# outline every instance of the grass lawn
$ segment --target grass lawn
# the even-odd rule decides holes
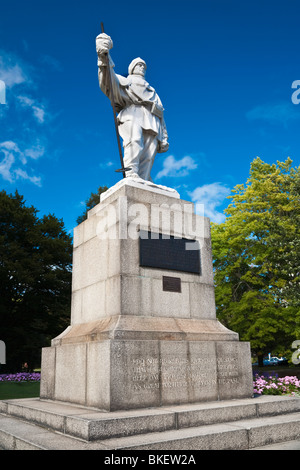
[[[25,398],[38,397],[40,392],[40,382],[25,382],[21,383],[11,382],[2,382],[0,385],[0,400],[8,399]]]

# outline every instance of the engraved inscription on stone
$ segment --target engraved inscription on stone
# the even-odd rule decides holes
[[[181,357],[177,357],[172,355],[161,359],[154,357],[133,357],[128,371],[131,379],[132,387],[132,391],[136,392],[147,389],[166,389],[185,388],[189,387],[198,388],[208,391],[217,384],[238,384],[240,380],[237,367],[237,360],[230,358],[222,358],[217,361],[218,374],[217,379],[209,373],[215,365],[215,358],[208,357],[193,357],[189,360]]]
[[[181,279],[176,277],[167,276],[163,276],[163,291],[165,291],[181,293]]]
[[[239,383],[238,363],[238,359],[237,356],[233,356],[229,357],[222,357],[218,358],[217,362],[218,372],[218,380],[220,384],[235,384]]]
[[[162,269],[172,270],[197,274],[201,274],[200,257],[200,249],[198,241],[181,238],[177,238],[173,236],[150,232],[140,231],[140,266]]]

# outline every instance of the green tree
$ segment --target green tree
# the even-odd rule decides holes
[[[65,230],[63,221],[50,214],[39,219],[36,208],[26,206],[23,197],[17,192],[13,195],[9,195],[4,191],[0,191],[0,338],[6,343],[7,361],[7,370],[20,370],[21,364],[25,362],[32,368],[40,365],[40,358],[41,348],[50,344],[50,339],[56,336],[69,324],[70,314],[71,284],[72,240]]]
[[[108,188],[109,187],[104,186],[100,186],[97,191],[97,192],[94,193],[92,192],[89,198],[85,201],[86,206],[84,211],[82,215],[78,217],[76,221],[78,225],[79,224],[82,223],[87,217],[87,212],[95,206],[100,202],[100,195],[105,192]]]
[[[270,165],[257,158],[251,164],[250,175],[246,184],[237,185],[232,191],[231,202],[225,211],[227,218],[223,224],[212,224],[212,242],[215,274],[217,314],[220,321],[233,330],[239,332],[241,340],[250,341],[252,350],[258,357],[261,364],[263,355],[269,352],[288,355],[291,351],[291,342],[300,337],[300,292],[299,288],[300,244],[300,196],[299,185],[300,177],[299,168],[293,168],[291,159]]]

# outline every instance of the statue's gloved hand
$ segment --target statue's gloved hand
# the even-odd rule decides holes
[[[169,144],[167,140],[164,140],[158,143],[158,147],[157,151],[158,153],[162,153],[167,152],[169,148]]]
[[[100,33],[96,38],[96,49],[98,56],[105,54],[107,54],[109,51],[113,46],[113,42],[110,36],[109,36],[105,33]]]
[[[158,141],[158,145],[157,152],[159,153],[163,153],[168,151],[169,147],[168,139],[168,135],[164,119],[161,120],[162,130],[162,137],[161,141]]]

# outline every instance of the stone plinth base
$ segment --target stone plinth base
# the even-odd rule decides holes
[[[65,335],[65,341],[60,339],[61,344],[43,349],[41,392],[41,398],[70,402],[110,411],[171,405],[250,397],[253,393],[252,384],[252,371],[249,367],[250,360],[250,350],[249,343],[229,340],[207,341],[180,340],[110,339],[85,341],[83,335],[80,342],[74,342],[75,337]],[[218,337],[226,337],[226,333],[222,331]],[[117,332],[121,336],[122,330]]]
[[[181,200],[177,191],[125,179],[101,196],[101,202],[88,213],[88,218],[74,230],[72,297],[71,324],[62,334],[52,340],[52,347],[43,349],[42,362],[41,398],[73,403],[109,411],[153,407],[249,397],[253,394],[251,361],[249,344],[239,342],[238,334],[227,329],[216,318],[209,218],[195,214],[194,205],[190,202]]]

